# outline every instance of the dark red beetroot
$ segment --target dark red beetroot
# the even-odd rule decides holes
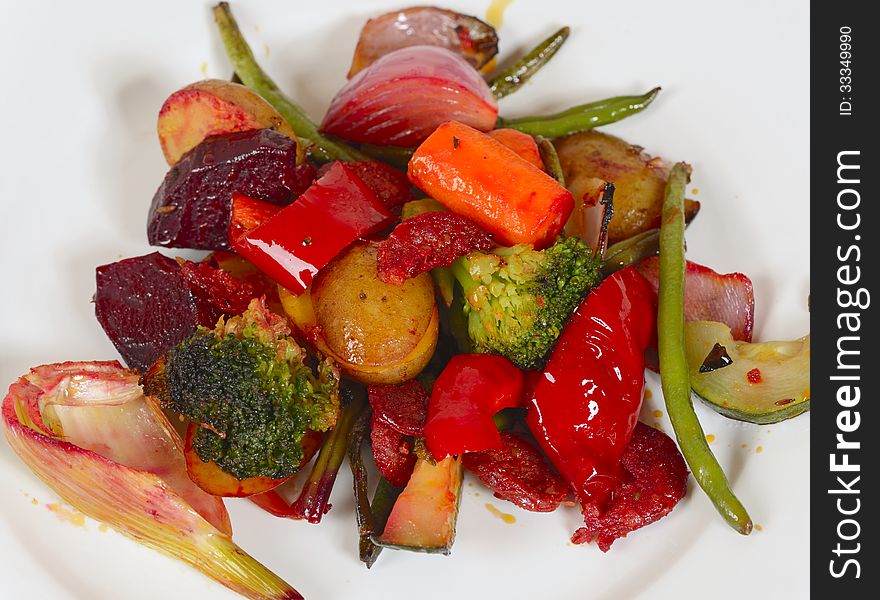
[[[149,211],[147,231],[149,244],[170,247],[216,250],[231,249],[228,238],[232,196],[234,192],[282,206],[290,203],[312,184],[316,172],[310,164],[296,166],[296,141],[269,128],[211,136],[183,156],[169,171],[154,197]]]
[[[401,434],[412,436],[420,436],[424,434],[424,427],[427,415],[429,397],[419,382],[414,379],[399,385],[389,385],[381,384],[368,386],[369,401],[375,418],[379,419],[389,427]]]
[[[127,259],[99,267],[96,271],[97,289],[94,301],[97,319],[129,367],[142,372],[149,368],[158,357],[191,334],[199,324],[209,326],[221,314],[215,308],[197,301],[178,263],[174,260],[155,252],[144,256]]]
[[[346,162],[346,166],[354,172],[389,210],[399,213],[399,207],[405,203],[415,198],[408,179],[404,173],[380,161],[362,161],[360,162]],[[327,163],[318,170],[318,176],[323,175],[334,163]]]
[[[371,431],[370,435],[373,455],[378,470],[388,482],[397,487],[403,487],[407,484],[415,466],[416,458],[413,443],[413,438],[394,430],[381,419],[375,412],[371,419]]]
[[[464,216],[450,212],[427,212],[408,219],[397,226],[388,237],[379,244],[377,259],[377,270],[379,279],[388,284],[401,285],[408,279],[438,267],[448,267],[458,258],[475,250],[488,251],[497,246],[488,232],[475,222]]]
[[[541,512],[554,511],[570,494],[567,484],[558,473],[554,471],[537,448],[523,437],[507,432],[501,432],[502,449],[466,453],[462,456],[463,466],[479,477],[481,481],[491,489],[497,498],[507,500],[526,510]]]
[[[667,515],[684,496],[686,492],[688,475],[686,464],[674,441],[664,433],[639,422],[621,460],[624,478],[612,491],[609,501],[604,508],[593,505],[582,506],[586,526],[573,533],[572,541],[578,544],[588,542],[595,538],[600,549],[606,553],[616,539],[624,537],[630,532],[650,524]]]
[[[253,284],[239,280],[205,263],[178,262],[155,252],[144,256],[126,259],[96,268],[97,291],[94,298],[96,316],[102,327],[129,367],[144,372],[165,352],[190,335],[198,325],[213,327],[221,314],[238,314],[258,292]]]

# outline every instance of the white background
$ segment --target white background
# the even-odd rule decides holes
[[[166,169],[154,131],[157,112],[168,93],[204,75],[227,78],[231,73],[212,25],[208,3],[171,1],[111,2],[11,2],[3,0],[0,174],[0,273],[0,384],[3,388],[33,365],[64,360],[108,359],[117,356],[93,316],[94,267],[124,257],[147,253],[145,223],[148,204]],[[756,339],[797,337],[808,332],[809,250],[808,178],[809,150],[808,5],[804,2],[563,2],[514,0],[500,29],[503,62],[567,23],[573,34],[561,53],[525,89],[501,102],[502,113],[509,116],[553,110],[613,95],[639,93],[660,84],[664,92],[647,112],[606,129],[671,161],[686,159],[695,166],[692,192],[704,207],[688,233],[689,257],[721,271],[743,271],[754,281],[757,299]],[[321,526],[272,519],[245,501],[228,502],[238,543],[312,599],[433,598],[713,598],[805,598],[808,594],[808,416],[764,428],[732,422],[698,406],[706,431],[717,436],[713,446],[760,530],[746,539],[730,531],[692,481],[688,496],[669,517],[618,542],[606,556],[592,546],[572,547],[566,540],[579,523],[576,509],[535,516],[491,498],[485,489],[466,483],[453,556],[445,557],[386,551],[370,572],[358,564],[349,472],[345,466],[333,496],[334,508]],[[90,522],[75,528],[45,508],[58,499],[22,466],[4,442],[0,442],[0,597],[109,600],[123,598],[233,598],[233,594],[193,570]],[[280,84],[317,119],[343,81],[359,29],[367,17],[401,5],[393,1],[287,2],[234,3],[233,8],[259,59]],[[446,3],[483,17],[487,1]],[[484,508],[487,501],[517,518],[508,526]],[[654,398],[644,414],[650,423],[660,395],[653,378]]]

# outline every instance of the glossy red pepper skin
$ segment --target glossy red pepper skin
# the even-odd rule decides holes
[[[500,410],[521,405],[525,383],[523,373],[506,358],[487,354],[465,354],[454,356],[441,373],[434,384],[428,406],[428,413],[424,431],[427,447],[438,461],[448,456],[470,452],[502,448],[502,440],[492,417]]]
[[[234,249],[274,280],[295,294],[306,289],[317,272],[328,263],[343,249],[362,236],[377,232],[390,225],[396,219],[355,173],[341,163],[336,163],[294,202],[249,232],[233,240]]]
[[[228,235],[230,246],[234,246],[234,241],[267,221],[279,212],[283,207],[233,192]]]
[[[635,428],[643,397],[645,361],[644,353],[652,338],[655,325],[655,313],[651,286],[639,273],[630,267],[620,271],[607,278],[585,298],[564,329],[545,369],[530,393],[527,425],[554,465],[575,492],[581,502],[603,505],[610,491],[618,482],[621,458]]]

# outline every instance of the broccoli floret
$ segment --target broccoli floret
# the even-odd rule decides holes
[[[468,334],[476,352],[504,355],[522,369],[540,368],[569,318],[589,290],[599,282],[601,262],[583,242],[574,237],[567,237],[541,252],[528,245],[500,248],[490,253],[473,252],[456,260],[451,268],[463,291],[463,310],[468,322]]]
[[[157,396],[164,406],[185,416],[201,425],[193,442],[193,449],[203,461],[211,461],[238,479],[260,476],[276,479],[286,477],[297,471],[303,458],[302,439],[307,431],[324,431],[334,427],[339,411],[338,374],[330,362],[319,363],[316,376],[305,363],[306,353],[291,337],[285,319],[269,311],[262,300],[254,299],[242,315],[219,320],[214,330],[199,328],[193,335],[176,346],[143,377],[145,392]]]

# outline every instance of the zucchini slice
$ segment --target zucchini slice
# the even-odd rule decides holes
[[[421,458],[417,462],[410,480],[396,501],[382,533],[374,542],[381,546],[420,552],[449,554],[454,541],[463,475],[461,460],[456,457],[448,457],[434,464]]]
[[[735,341],[728,326],[722,323],[710,321],[691,321],[685,323],[685,339],[692,389],[713,409],[730,418],[758,424],[770,424],[790,418],[809,410],[810,398],[810,335],[791,341],[776,341],[753,343]],[[732,363],[710,371],[703,365],[717,343],[724,348]]]

